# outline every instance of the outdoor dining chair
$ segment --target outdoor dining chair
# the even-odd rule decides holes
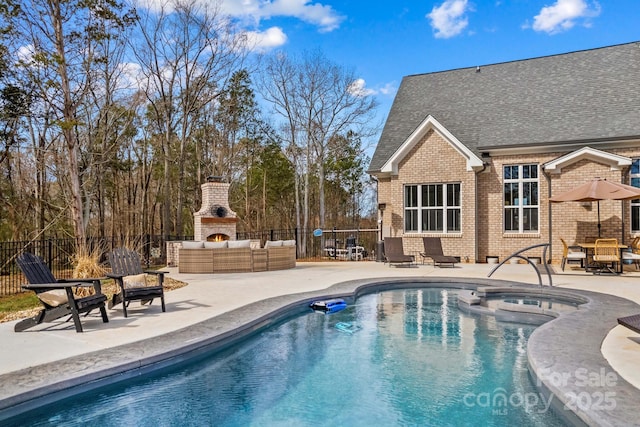
[[[608,272],[616,274],[615,267],[616,264],[620,263],[619,247],[617,239],[596,239],[593,260],[601,268],[595,272],[597,273]]]
[[[569,246],[563,238],[559,238],[563,246],[563,254],[561,263],[561,267],[562,271],[564,271],[566,263],[569,263],[573,261],[579,261],[581,266],[584,267],[584,263],[586,258],[586,253],[578,246]]]
[[[630,245],[629,250],[622,252],[623,261],[629,262],[635,265],[636,270],[640,268],[640,237],[635,237]]]

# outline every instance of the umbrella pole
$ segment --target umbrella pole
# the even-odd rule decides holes
[[[601,235],[601,229],[600,214],[600,210],[599,199],[597,202],[597,206],[598,224],[597,223],[598,231],[598,236],[600,239]]]

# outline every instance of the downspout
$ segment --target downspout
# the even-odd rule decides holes
[[[382,218],[383,212],[381,212],[379,208],[380,204],[379,197],[379,181],[377,177],[371,174],[370,173],[370,177],[375,181],[376,187],[376,211],[378,215],[377,222],[378,232],[379,236],[379,240],[383,240],[382,235]]]
[[[626,234],[625,230],[626,214],[626,209],[625,208],[627,204],[627,201],[623,201],[622,204],[622,211],[621,209],[622,221],[621,227],[622,233],[622,241],[621,239],[622,244],[625,244],[625,240]],[[628,167],[623,169],[623,171],[621,175],[623,179],[621,183],[623,184],[630,185],[626,183],[630,183],[629,178],[630,168]]]
[[[474,231],[475,235],[474,240],[474,258],[476,263],[480,262],[479,258],[479,242],[478,244],[479,237],[478,233],[479,227],[478,228],[479,223],[478,206],[478,187],[479,175],[485,171],[490,163],[483,160],[483,166],[481,170],[475,172],[475,187],[474,210],[475,214],[474,223]]]
[[[545,177],[547,181],[548,191],[548,198],[547,202],[548,208],[548,230],[549,252],[549,261],[553,260],[552,237],[552,209],[550,199],[552,195],[551,177],[542,166],[542,172]],[[544,263],[548,260],[543,260]]]

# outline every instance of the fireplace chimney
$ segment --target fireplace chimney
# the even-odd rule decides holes
[[[199,211],[194,214],[194,240],[201,241],[226,239],[236,240],[236,227],[238,219],[236,213],[231,210],[228,201],[230,183],[224,183],[222,177],[216,176],[209,176],[201,186],[202,196],[202,205]]]

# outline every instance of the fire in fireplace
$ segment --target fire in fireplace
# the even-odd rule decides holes
[[[213,242],[218,242],[225,241],[230,239],[230,236],[227,235],[222,233],[214,233],[213,235],[207,236],[206,241]]]

